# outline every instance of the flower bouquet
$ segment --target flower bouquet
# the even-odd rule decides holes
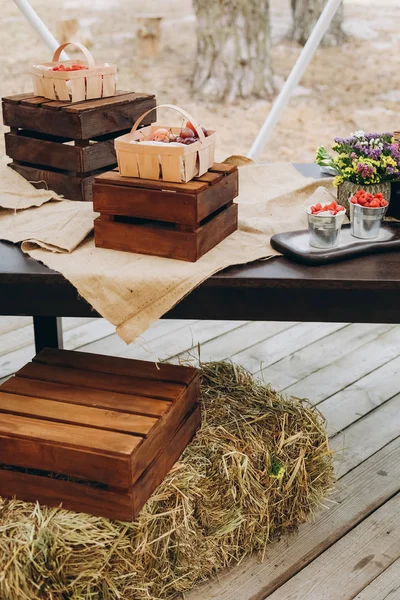
[[[357,131],[348,138],[336,138],[332,149],[338,156],[332,157],[322,146],[317,149],[316,162],[321,166],[333,171],[336,175],[334,183],[338,188],[338,201],[349,210],[348,199],[361,188],[367,188],[371,194],[382,193],[389,202],[391,191],[391,182],[400,180],[400,155],[399,144],[394,139],[393,134],[389,133],[377,134],[373,133],[367,134],[362,131]]]

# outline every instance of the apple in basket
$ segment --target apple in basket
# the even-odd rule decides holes
[[[138,141],[150,141],[168,143],[178,143],[188,145],[197,142],[199,138],[195,128],[191,122],[187,120],[185,127],[182,127],[179,134],[174,134],[171,129],[161,128],[156,129],[149,135],[137,140]],[[202,131],[207,138],[209,132],[202,126]]]

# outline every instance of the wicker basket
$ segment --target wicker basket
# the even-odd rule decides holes
[[[117,66],[106,63],[96,63],[92,55],[83,45],[71,41],[58,47],[54,54],[52,61],[32,66],[31,70],[35,95],[55,100],[76,102],[86,100],[114,96],[116,92],[116,78]],[[62,50],[68,45],[72,45],[80,49],[85,57],[86,61],[76,60],[59,61]],[[67,72],[61,71],[52,71],[53,67],[61,64],[68,66],[75,64],[87,66],[87,69]]]
[[[184,110],[174,105],[166,104],[154,108],[143,114],[135,123],[131,132],[115,139],[115,145],[119,169],[121,176],[176,182],[187,182],[197,176],[203,175],[214,163],[215,144],[216,136],[215,131],[208,129],[208,137],[205,136],[200,126],[196,125],[195,127],[199,140],[191,145],[185,145],[177,143],[172,143],[137,141],[160,127],[165,127],[177,135],[181,131],[181,127],[172,127],[158,124],[154,124],[138,130],[138,127],[144,118],[153,110],[160,108],[169,108],[178,112],[188,121],[195,123],[192,117]]]

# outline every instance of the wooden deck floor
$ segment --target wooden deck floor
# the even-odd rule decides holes
[[[400,326],[347,324],[311,324],[248,322],[159,321],[146,332],[138,343],[127,347],[113,332],[113,327],[103,320],[87,319],[64,319],[65,348],[150,360],[169,359],[176,362],[189,356],[195,357],[200,343],[202,361],[230,358],[286,393],[309,398],[327,418],[332,447],[337,451],[336,470],[339,481],[337,494],[314,522],[304,525],[294,537],[271,545],[265,561],[261,565],[256,557],[250,558],[212,582],[186,595],[186,600],[261,600],[268,597],[272,600],[400,600],[400,434]],[[34,355],[32,324],[29,318],[1,317],[0,322],[0,379],[10,375]]]

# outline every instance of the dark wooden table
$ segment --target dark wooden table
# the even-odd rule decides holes
[[[187,319],[333,322],[400,323],[400,252],[367,256],[326,266],[310,267],[300,265],[281,257],[227,269],[213,276],[196,289],[164,317],[168,318]],[[99,316],[84,299],[79,297],[75,288],[60,274],[47,268],[22,253],[17,246],[0,241],[0,315],[29,315],[34,317],[35,339],[37,350],[47,346],[54,347],[62,345],[62,334],[59,316],[94,317]],[[314,165],[296,165],[304,174],[318,176],[320,170]]]

